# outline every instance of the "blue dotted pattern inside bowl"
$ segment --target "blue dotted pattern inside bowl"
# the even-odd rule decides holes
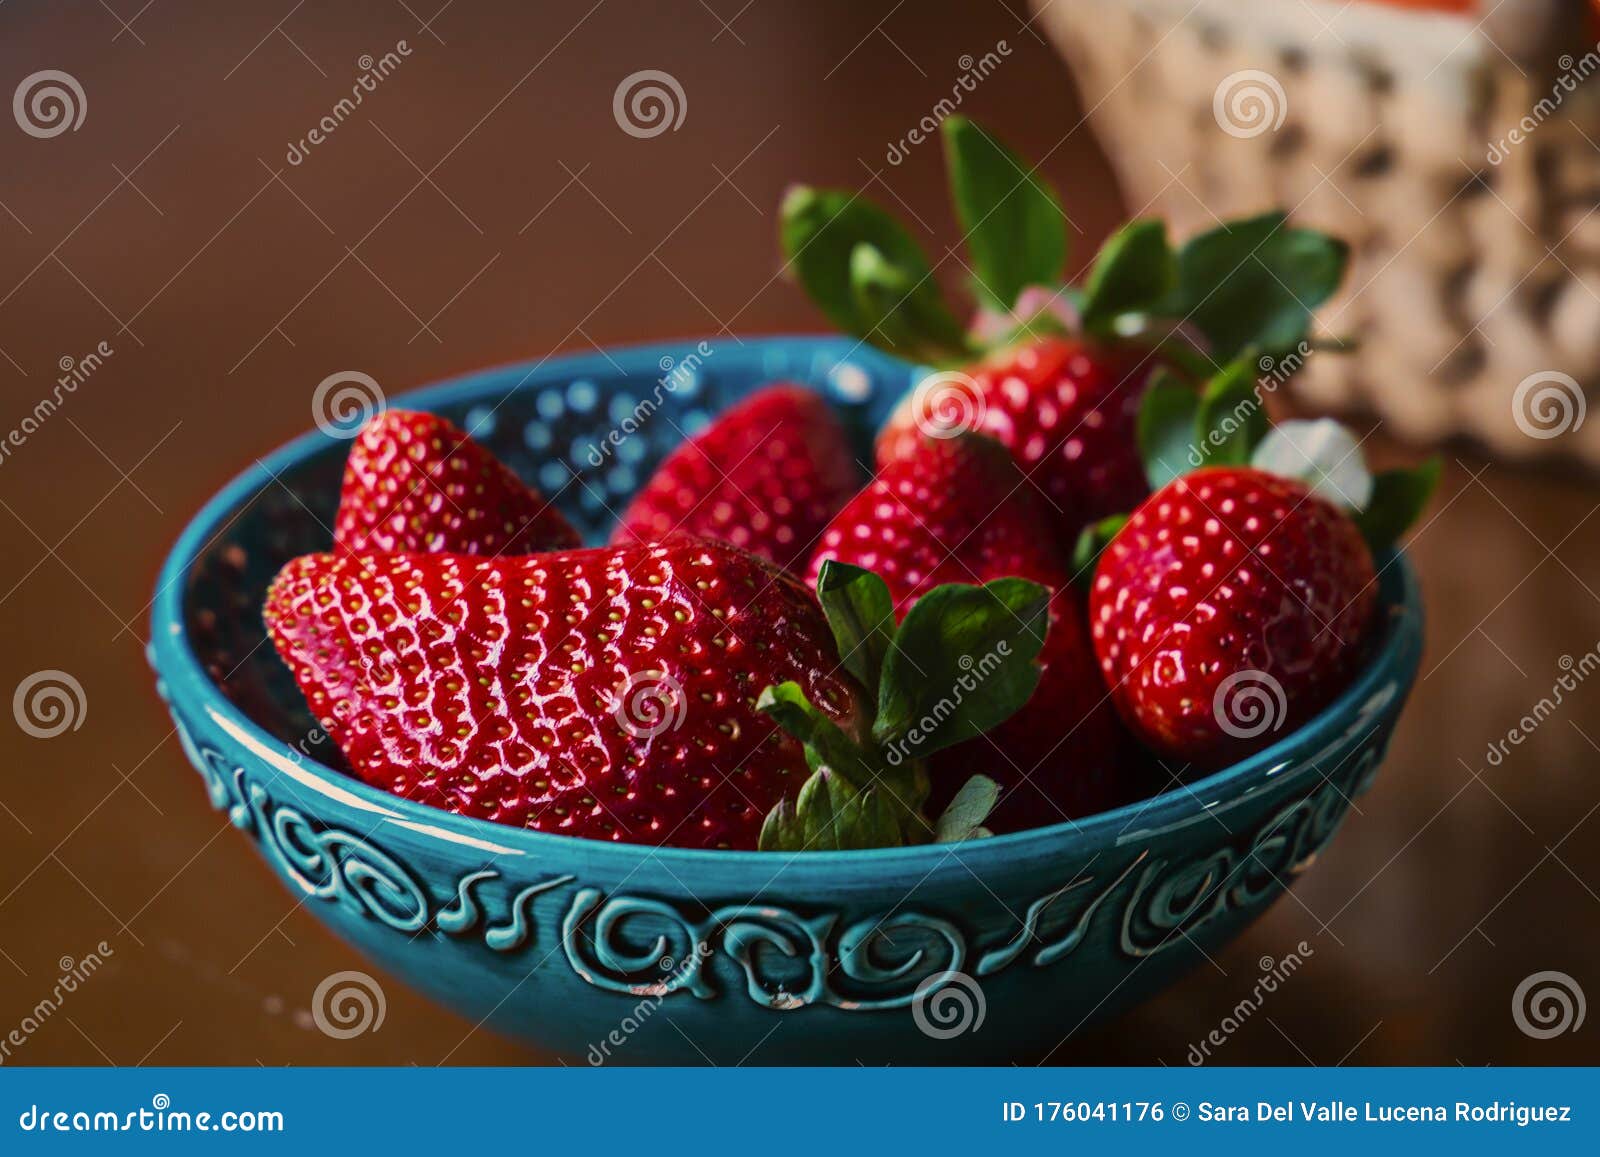
[[[872,432],[914,379],[915,370],[846,340],[786,339],[737,341],[731,339],[635,349],[491,370],[388,401],[391,407],[423,409],[449,417],[551,499],[590,543],[602,542],[627,503],[665,455],[755,388],[776,381],[794,381],[823,393],[841,414],[862,462],[870,462]],[[292,465],[274,470],[243,512],[198,556],[184,607],[191,638],[208,673],[234,703],[274,734],[289,741],[309,734],[315,726],[291,678],[266,639],[259,612],[266,588],[282,564],[299,555],[328,549],[348,442],[317,435],[295,447]],[[322,741],[314,753],[321,762],[343,766],[333,744]]]
[[[288,675],[263,637],[258,607],[269,578],[293,555],[326,548],[347,444],[316,434],[289,446],[234,481],[196,517],[168,558],[154,604],[151,658],[183,744],[214,805],[249,836],[288,889],[342,936],[391,971],[472,1019],[572,1057],[582,1057],[650,1001],[661,1013],[634,1024],[622,1059],[684,1063],[933,1062],[1037,1058],[1072,1030],[1145,997],[1223,946],[1317,859],[1375,773],[1419,664],[1422,610],[1414,579],[1403,558],[1380,559],[1383,620],[1368,666],[1322,714],[1246,761],[1159,795],[1079,821],[957,845],[783,856],[614,844],[500,827],[403,801],[324,768],[338,758],[314,730]],[[661,358],[684,359],[696,345],[619,350],[491,371],[390,401],[442,413],[463,424],[528,478],[557,462],[566,471],[557,501],[593,540],[680,435],[766,380],[794,378],[832,397],[868,459],[871,432],[919,371],[835,339],[768,339],[716,348],[689,389],[668,391],[648,423],[594,466],[588,448],[660,386]],[[986,1007],[982,1030],[936,1038],[917,1017],[953,973],[978,990]]]

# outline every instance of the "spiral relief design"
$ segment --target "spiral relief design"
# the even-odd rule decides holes
[[[1535,973],[1525,978],[1517,987],[1512,998],[1512,1018],[1521,1032],[1534,1039],[1548,1039],[1580,1029],[1586,1016],[1585,994],[1576,979],[1564,972],[1548,970]]]
[[[945,371],[929,375],[918,384],[913,394],[914,420],[917,429],[926,436],[937,439],[946,439],[981,428],[986,414],[986,403],[975,380],[968,375],[957,371]]]
[[[313,393],[312,412],[315,425],[326,435],[340,439],[354,438],[371,419],[383,412],[386,404],[384,392],[374,378],[362,372],[347,370],[329,375],[318,384]]]
[[[652,68],[630,74],[619,83],[613,98],[613,114],[618,126],[631,136],[643,139],[653,138],[669,131],[675,131],[683,124],[687,107],[686,95],[679,81],[669,73]]]
[[[1225,133],[1236,138],[1249,139],[1280,128],[1287,114],[1287,96],[1281,84],[1271,73],[1257,69],[1243,69],[1230,74],[1220,82],[1214,92],[1213,111],[1216,122]]]
[[[962,915],[915,910],[854,914],[827,907],[727,904],[707,910],[644,894],[612,894],[549,871],[514,879],[489,866],[428,887],[425,877],[362,833],[325,825],[278,801],[175,711],[184,750],[204,776],[211,802],[257,839],[267,859],[293,889],[343,908],[350,918],[374,920],[403,935],[468,941],[460,950],[561,956],[582,982],[634,1002],[643,997],[713,1000],[739,996],[780,1014],[820,1006],[861,1013],[911,1008],[920,1029],[935,1040],[978,1030],[987,1014],[980,981],[1015,967],[1053,967],[1094,939],[1137,959],[1190,943],[1190,937],[1214,918],[1262,904],[1315,859],[1370,778],[1381,756],[1381,739],[1343,757],[1341,772],[1292,797],[1241,839],[1198,856],[1168,859],[1143,851],[1119,865],[1043,885],[1030,904],[1018,899],[1015,925],[979,935]],[[365,973],[340,973],[318,986],[319,1028],[338,1038],[376,1030],[386,1014],[382,988]],[[1583,993],[1569,976],[1540,973],[1519,988],[1515,1007],[1534,1035],[1574,1030],[1584,1018]]]
[[[83,687],[75,677],[63,670],[45,669],[26,677],[16,688],[13,699],[13,713],[18,726],[28,735],[41,739],[55,738],[68,730],[78,731],[86,717],[87,703]]]
[[[25,77],[14,92],[13,109],[16,123],[28,135],[41,139],[49,139],[77,129],[84,123],[87,111],[87,99],[81,84],[70,74],[57,70],[42,70]]]
[[[335,973],[325,978],[317,987],[313,995],[311,1014],[316,1027],[327,1036],[336,1039],[349,1039],[380,1029],[386,1016],[386,999],[383,989],[376,979],[361,971],[350,970]]]
[[[1512,402],[1512,417],[1519,430],[1529,437],[1539,440],[1549,440],[1580,429],[1586,417],[1586,396],[1581,385],[1570,375],[1554,370],[1537,372],[1523,379],[1514,392]]]

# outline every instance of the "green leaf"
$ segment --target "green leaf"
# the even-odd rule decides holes
[[[974,775],[961,787],[935,823],[934,842],[958,842],[990,834],[981,826],[999,800],[1000,789],[992,779],[982,775]]]
[[[789,852],[862,849],[901,846],[905,841],[892,804],[877,790],[860,791],[831,769],[821,768],[808,778],[794,801],[784,800],[768,814],[757,842],[759,850]]]
[[[881,670],[895,630],[894,604],[886,583],[871,571],[829,559],[820,568],[817,584],[817,594],[846,669],[864,685],[874,700],[877,696]]]
[[[1042,672],[1035,661],[1048,632],[1050,591],[1045,586],[1018,578],[1006,578],[980,586],[947,583],[922,596],[908,612],[890,648],[884,664],[873,734],[891,764],[920,758],[986,732],[1018,711],[1033,693]]]
[[[1192,466],[1191,455],[1195,450],[1196,422],[1200,407],[1200,399],[1196,390],[1164,368],[1155,371],[1141,403],[1136,426],[1136,440],[1152,491],[1161,488]]]
[[[808,701],[799,685],[791,681],[763,689],[755,706],[805,745],[807,762],[814,772],[827,768],[857,789],[875,791],[880,804],[889,806],[907,842],[925,842],[931,834],[931,827],[921,813],[929,790],[926,768],[919,759],[900,757],[885,759],[885,753],[873,744],[864,746]]]
[[[1100,557],[1106,547],[1126,525],[1129,520],[1128,516],[1119,514],[1106,517],[1085,527],[1081,532],[1074,549],[1073,562],[1075,584],[1085,589],[1091,582]]]
[[[858,745],[830,718],[811,704],[798,684],[791,681],[765,688],[757,699],[756,709],[770,716],[786,731],[805,745],[813,767],[829,765],[864,783],[870,780],[873,773]]]
[[[1170,294],[1176,282],[1176,262],[1167,239],[1165,222],[1157,218],[1131,222],[1109,238],[1102,247],[1087,279],[1082,317],[1085,327],[1095,332],[1108,332],[1116,318],[1125,313],[1149,311]]]
[[[879,249],[863,241],[850,254],[850,288],[860,321],[868,327],[860,334],[873,344],[906,360],[938,364],[963,356],[965,337],[939,297],[929,274],[923,274],[920,283],[904,268],[891,262]]]
[[[1202,465],[1248,465],[1257,445],[1267,434],[1270,424],[1263,399],[1258,392],[1255,379],[1256,359],[1253,351],[1247,350],[1211,379],[1201,393],[1196,425],[1194,448],[1200,461],[1187,463],[1192,468]]]
[[[1231,360],[1249,345],[1276,351],[1295,347],[1309,332],[1311,311],[1328,299],[1343,279],[1349,250],[1343,242],[1311,229],[1288,228],[1282,211],[1229,223],[1190,239],[1177,253],[1177,287],[1160,312],[1192,321],[1207,337],[1218,362]]]
[[[941,125],[952,197],[976,274],[975,289],[983,303],[1002,311],[1010,310],[1022,290],[1033,284],[1054,284],[1061,280],[1067,254],[1066,222],[1061,203],[1046,181],[988,132],[963,116],[950,116]]]
[[[887,322],[902,325],[905,318],[914,319],[927,330],[919,334],[919,344],[944,349],[943,361],[963,357],[969,352],[962,329],[945,305],[921,247],[891,215],[865,198],[843,190],[817,189],[801,186],[786,194],[780,210],[780,243],[786,262],[813,301],[837,328],[878,343],[876,332]],[[853,276],[855,253],[861,245],[871,246],[880,262],[876,283],[859,292]],[[911,298],[885,316],[885,301],[876,290],[891,277],[908,290]]]
[[[1442,461],[1437,455],[1416,468],[1392,470],[1380,473],[1375,477],[1372,497],[1366,508],[1355,516],[1357,524],[1375,554],[1394,545],[1400,537],[1418,518],[1435,490],[1442,472]]]

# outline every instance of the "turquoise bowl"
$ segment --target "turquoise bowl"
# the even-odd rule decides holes
[[[316,728],[261,629],[259,609],[268,579],[293,555],[328,548],[348,430],[304,436],[235,479],[188,525],[165,564],[154,605],[150,658],[185,749],[211,797],[297,897],[376,965],[474,1020],[579,1063],[941,1063],[1039,1059],[1072,1033],[1148,997],[1238,934],[1314,861],[1373,777],[1419,665],[1422,614],[1414,577],[1403,557],[1388,558],[1382,572],[1383,623],[1367,666],[1330,708],[1254,757],[1141,802],[1070,823],[958,845],[789,855],[636,847],[505,828],[398,799],[337,771],[338,754]],[[393,400],[452,417],[548,494],[594,540],[670,446],[757,385],[782,377],[812,386],[837,404],[868,458],[871,432],[919,371],[839,338],[771,338],[631,348],[488,370]]]

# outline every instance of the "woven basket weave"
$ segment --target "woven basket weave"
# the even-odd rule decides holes
[[[1136,212],[1165,214],[1181,236],[1230,217],[1282,205],[1301,222],[1339,234],[1352,243],[1352,266],[1343,292],[1319,312],[1321,330],[1361,340],[1353,356],[1313,356],[1293,386],[1301,400],[1317,408],[1375,413],[1393,433],[1420,443],[1467,435],[1508,456],[1567,455],[1600,467],[1600,419],[1584,422],[1588,398],[1600,385],[1600,58],[1580,0],[1506,0],[1484,24],[1478,15],[1414,11],[1358,0],[1034,0],[1040,18],[1072,66],[1090,114]]]

